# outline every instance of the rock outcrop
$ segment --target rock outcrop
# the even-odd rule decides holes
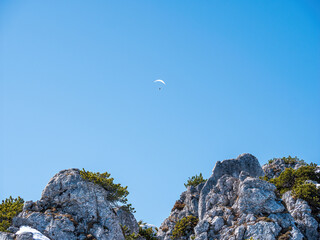
[[[266,165],[262,168],[256,158],[249,154],[242,154],[236,159],[226,160],[216,163],[211,176],[206,182],[201,184],[196,187],[188,187],[186,191],[181,194],[180,198],[175,205],[181,208],[174,207],[171,212],[170,216],[163,222],[158,232],[158,238],[162,240],[170,240],[176,224],[183,218],[190,215],[194,216],[198,218],[198,224],[193,230],[193,234],[189,232],[188,235],[180,237],[179,239],[213,240],[216,239],[228,240],[257,239],[263,240],[290,239],[302,240],[303,239],[319,240],[319,223],[313,215],[309,205],[301,199],[295,200],[291,197],[290,192],[286,193],[281,200],[275,185],[258,178],[266,174],[271,178],[279,176],[287,167],[298,168],[302,166],[300,163],[285,163],[283,159],[278,159]]]
[[[296,161],[286,162],[284,159],[280,158],[276,158],[272,160],[271,159],[270,163],[266,164],[263,166],[262,167],[265,174],[268,178],[269,179],[277,177],[287,168],[290,168],[297,169],[304,165],[302,161]]]
[[[265,176],[269,179],[278,177],[287,168],[297,169],[306,164],[301,161],[297,161],[282,159],[275,159],[261,167],[257,159],[250,154],[242,154],[236,158],[217,162],[209,179],[195,186],[188,186],[186,191],[182,193],[174,205],[169,216],[161,225],[157,233],[157,239],[164,240],[178,239],[187,240],[213,240],[217,239],[226,240],[243,240],[247,239],[274,240],[320,240],[320,210],[310,205],[304,200],[294,198],[291,191],[287,191],[281,196],[275,185],[259,177]],[[126,226],[130,233],[139,234],[139,226],[134,216],[123,208],[116,208],[108,199],[109,192],[100,186],[82,178],[78,169],[70,169],[61,171],[53,177],[44,189],[40,200],[35,202],[29,201],[24,204],[23,211],[13,219],[12,225],[9,229],[11,233],[0,233],[0,240],[64,239],[99,240],[119,240],[132,239],[145,240],[141,235],[131,238],[125,237],[121,226]],[[306,183],[320,186],[318,181],[304,179]],[[320,166],[312,167],[316,174],[320,174]],[[193,221],[191,225],[181,226],[189,220]],[[179,231],[186,231],[179,235],[175,226],[179,226]],[[144,229],[148,225],[144,225],[140,229]]]
[[[137,232],[138,225],[133,215],[120,209],[115,210],[107,199],[108,193],[105,189],[94,183],[83,180],[78,169],[70,169],[61,171],[52,178],[43,191],[40,200],[35,202],[29,201],[24,204],[23,210],[18,216],[13,219],[13,226],[9,229],[16,233],[21,226],[27,226],[32,227],[51,239],[63,239],[74,240],[78,239],[125,240],[124,236],[120,225],[125,223],[133,232]]]
[[[206,198],[209,193],[213,187],[221,177],[225,175],[234,177],[235,178],[239,178],[240,174],[248,176],[255,177],[263,176],[264,173],[257,159],[253,155],[249,154],[243,154],[239,155],[237,159],[231,159],[222,161],[222,162],[218,161],[215,166],[210,177],[205,184],[201,191],[199,203],[199,218],[202,219],[204,215],[207,210],[206,205]]]
[[[283,193],[282,199],[284,202],[289,212],[293,218],[297,226],[308,240],[316,240],[320,239],[320,232],[319,234],[320,225],[315,218],[312,213],[311,207],[309,206],[307,202],[301,199],[294,199],[291,194],[291,191],[289,191],[284,194]]]

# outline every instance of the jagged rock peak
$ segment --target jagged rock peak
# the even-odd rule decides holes
[[[259,162],[256,157],[248,153],[245,153],[240,155],[235,159],[231,159],[225,160],[221,162],[219,161],[216,163],[211,177],[216,181],[224,175],[226,174],[234,177],[239,178],[239,176],[242,171],[246,172],[252,177],[257,177],[262,176],[265,174],[264,173]]]
[[[158,233],[158,238],[162,240],[171,240],[179,231],[180,235],[190,215],[198,219],[197,225],[183,232],[183,237],[176,239],[214,240],[212,239],[231,240],[257,239],[266,240],[274,240],[278,239],[295,240],[320,240],[320,226],[319,222],[320,216],[318,209],[314,206],[310,206],[307,201],[294,198],[290,190],[284,193],[281,198],[280,193],[276,186],[270,182],[259,178],[265,174],[270,178],[278,177],[287,167],[297,169],[306,164],[297,158],[291,158],[273,159],[267,164],[262,169],[257,159],[252,154],[242,154],[235,159],[230,159],[217,162],[213,170],[211,177],[205,182],[182,193],[180,198],[176,203],[170,215],[162,224]],[[319,173],[320,167],[313,165],[315,173]],[[308,180],[306,182],[314,184],[318,186],[320,182]],[[198,213],[196,210],[198,205]]]
[[[35,202],[27,201],[24,206],[23,210],[18,216],[13,219],[13,225],[10,230],[16,232],[23,226],[28,226],[39,231],[46,236],[53,240],[58,239],[63,239],[74,240],[78,239],[119,240],[124,240],[124,236],[121,227],[125,222],[133,232],[137,232],[138,225],[133,215],[130,213],[119,210],[115,211],[112,204],[108,200],[108,192],[101,186],[85,180],[81,177],[79,169],[69,169],[63,170],[56,174],[49,182],[43,191],[41,199]]]
[[[264,174],[263,170],[257,158],[252,155],[248,153],[240,154],[236,159],[228,159],[221,162],[217,161],[213,169],[212,174],[205,184],[201,191],[199,203],[199,218],[201,219],[206,211],[206,198],[208,194],[214,185],[216,185],[218,181],[222,176],[226,175],[231,176],[235,178],[241,178],[243,181],[247,176],[256,177],[263,176]]]

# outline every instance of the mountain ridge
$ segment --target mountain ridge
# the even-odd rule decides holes
[[[53,176],[44,189],[40,200],[25,202],[22,210],[13,220],[8,232],[0,232],[0,240],[23,239],[40,239],[27,232],[21,232],[21,227],[29,227],[38,231],[45,237],[51,239],[90,239],[105,240],[158,239],[162,240],[177,239],[193,240],[220,239],[226,240],[251,239],[269,240],[276,239],[301,239],[320,240],[319,228],[320,212],[318,206],[314,206],[305,200],[295,197],[295,189],[279,194],[279,184],[275,181],[291,168],[293,172],[305,168],[314,172],[314,176],[320,177],[320,167],[314,164],[309,166],[295,158],[285,159],[275,159],[261,167],[257,158],[247,153],[240,155],[236,158],[216,162],[211,175],[206,181],[195,186],[188,186],[177,201],[168,218],[164,220],[156,234],[150,230],[146,233],[147,226],[137,222],[133,214],[120,206],[116,209],[108,197],[110,192],[96,183],[83,179],[79,169],[71,169],[63,170]],[[303,178],[306,183],[298,184],[310,184],[318,187],[319,182]]]

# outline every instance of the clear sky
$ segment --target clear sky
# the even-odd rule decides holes
[[[320,4],[317,0],[211,1],[125,1],[119,0],[75,1],[17,1],[1,0],[0,7],[0,80],[1,108],[0,149],[1,173],[0,198],[19,195],[26,200],[39,200],[42,190],[53,175],[63,169],[76,167],[93,171],[110,172],[117,182],[129,186],[129,200],[137,210],[136,217],[150,223],[158,225],[168,216],[175,201],[185,189],[183,183],[191,176],[202,172],[205,177],[209,177],[216,161],[236,157],[242,153],[249,152],[256,156],[262,165],[270,158],[292,155],[300,157],[308,162],[320,163]],[[168,84],[161,90],[152,82],[157,79],[163,79]]]

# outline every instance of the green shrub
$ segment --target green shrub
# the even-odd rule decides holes
[[[0,205],[0,231],[7,232],[8,232],[7,228],[11,225],[13,217],[14,217],[21,212],[23,208],[24,200],[21,198],[20,197],[16,198],[15,199],[10,196],[10,197],[4,200],[2,200],[2,202]]]
[[[134,240],[138,238],[138,235],[134,234],[136,233],[131,233],[130,229],[126,226],[124,225],[120,225],[122,230],[122,232],[125,238],[125,240]]]
[[[203,177],[201,172],[198,177],[198,175],[193,176],[186,181],[188,182],[184,184],[186,188],[189,186],[193,186],[195,187],[200,184],[207,181]]]
[[[94,183],[99,185],[105,189],[107,192],[108,190],[108,195],[107,199],[116,207],[120,207],[119,204],[120,203],[124,205],[120,206],[125,210],[129,211],[133,213],[135,212],[133,207],[132,206],[132,205],[127,203],[128,201],[127,197],[129,193],[127,189],[129,187],[125,186],[125,187],[121,186],[121,184],[116,184],[113,182],[114,180],[108,172],[102,173],[98,173],[100,172],[95,173],[82,169],[81,171],[80,169],[80,174],[83,179]]]
[[[271,164],[277,159],[275,158],[268,160],[268,164]]]
[[[156,234],[154,232],[152,228],[153,227],[147,228],[145,228],[139,227],[139,235],[147,240],[157,240]]]
[[[315,172],[316,168],[314,165],[306,165],[308,166],[303,166],[296,170],[295,171],[296,181],[300,183],[302,183],[306,181],[307,180],[311,180],[319,182],[320,180],[320,174]]]
[[[190,235],[194,233],[194,228],[197,224],[199,219],[194,216],[190,215],[190,216],[185,217],[178,221],[175,226],[173,230],[171,239],[178,239],[182,237],[189,237]]]
[[[305,161],[301,159],[300,160],[297,156],[293,157],[290,156],[290,155],[287,157],[283,157],[280,159],[284,160],[285,164],[291,164],[298,163],[302,165],[306,165]],[[274,161],[278,159],[279,158],[274,158],[269,160],[268,159],[268,164],[272,164]]]
[[[292,157],[289,155],[288,157],[284,157],[283,156],[282,161],[283,159],[286,164],[291,164],[298,163],[302,165],[306,165],[305,161],[301,159],[300,160],[297,156],[293,157]]]
[[[276,185],[278,191],[282,194],[292,189],[292,196],[295,198],[299,198],[304,200],[308,202],[310,206],[314,209],[320,208],[320,189],[317,189],[315,185],[311,183],[305,183],[306,180],[310,180],[320,182],[320,173],[315,172],[316,168],[316,164],[309,164],[299,168],[295,170],[291,168],[288,168],[280,174],[280,176],[276,178],[271,179],[268,181]]]
[[[147,240],[157,240],[156,235],[151,227],[149,228],[144,228],[140,226],[139,227],[139,234],[131,233],[130,229],[126,226],[125,225],[121,225],[121,227],[123,234],[125,238],[125,240],[133,240],[141,238],[141,237],[146,239]],[[140,223],[142,222],[137,222]]]
[[[295,170],[291,168],[286,168],[280,175],[279,177],[271,179],[268,181],[270,182],[276,185],[276,186],[280,193],[281,194],[285,193],[287,191],[291,190],[295,183],[296,176],[295,175]]]
[[[302,199],[308,202],[310,206],[316,207],[320,207],[320,189],[317,189],[315,185],[311,183],[303,183],[305,184],[300,184],[294,187],[292,192],[294,197]]]
[[[265,174],[265,176],[261,176],[258,178],[265,181],[269,181],[269,179]]]
[[[320,175],[319,173],[315,173],[315,169],[316,167],[312,165],[308,165],[300,167],[296,170],[295,170],[291,168],[287,168],[281,173],[279,177],[268,180],[272,183],[275,184],[281,195],[287,191],[292,190],[294,186],[297,186],[304,183],[307,180],[320,181]]]

